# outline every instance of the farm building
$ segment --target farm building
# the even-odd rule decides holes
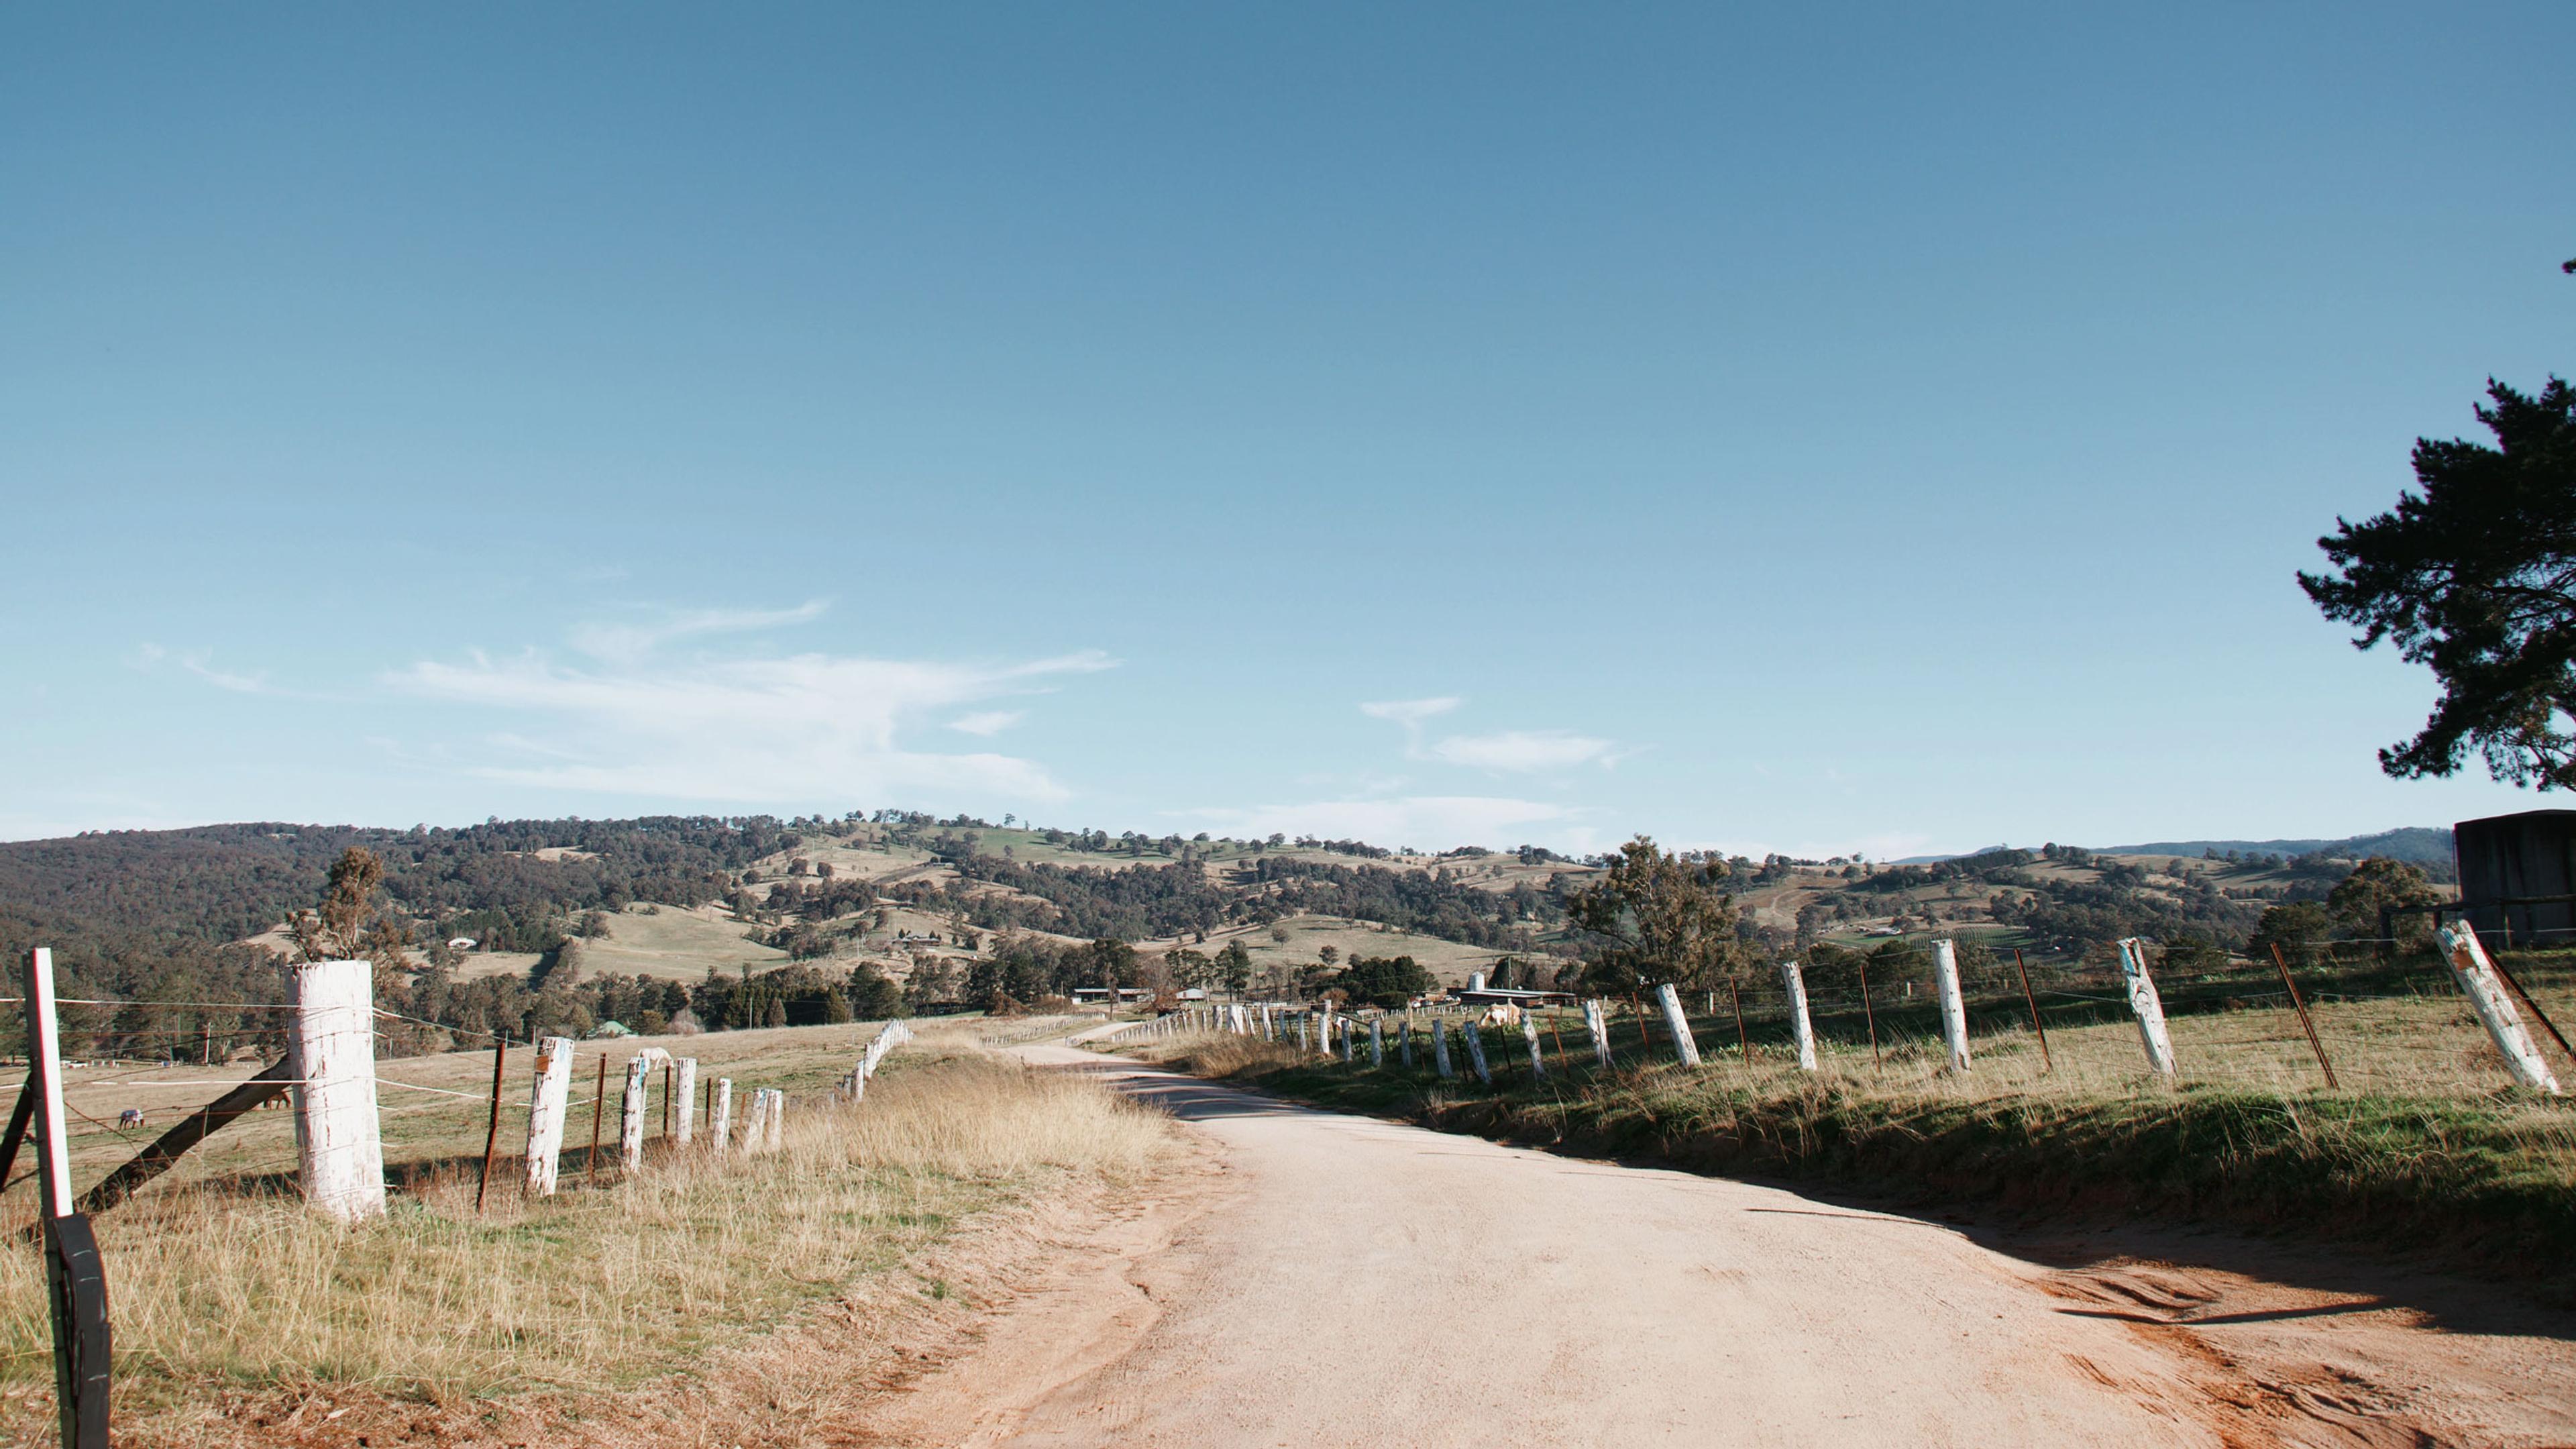
[[[2564,944],[2576,939],[2576,810],[2536,810],[2457,823],[2453,831],[2460,892],[2459,910],[2482,935],[2509,945]]]

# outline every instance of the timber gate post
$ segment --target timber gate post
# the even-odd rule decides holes
[[[1949,1071],[1967,1073],[1971,1065],[1968,1026],[1954,943],[1950,938],[1932,942],[1935,984],[1947,1050]]]
[[[525,1192],[535,1196],[552,1196],[557,1189],[559,1158],[564,1128],[575,1049],[572,1038],[557,1036],[543,1038],[538,1051],[537,1072],[530,1099],[525,1177]]]
[[[344,1223],[384,1215],[386,1204],[374,1061],[373,962],[358,960],[301,963],[291,969],[292,992],[297,1011],[288,1042],[302,1191],[309,1202]]]
[[[1801,965],[1793,957],[1780,962],[1780,971],[1789,1001],[1799,1067],[1810,1072],[1817,1070],[1818,1064],[1815,1040]]]
[[[1657,987],[1656,996],[1666,1025],[1673,1039],[1678,1060],[1683,1066],[1694,1067],[1701,1065],[1701,1056],[1688,1025],[1684,1011],[1674,984],[1666,981]]]
[[[2502,985],[2473,925],[2464,919],[2455,926],[2439,926],[2437,934],[2452,973],[2519,1085],[2555,1096],[2562,1090]]]
[[[2170,1081],[2176,1074],[2175,1058],[2159,995],[2148,968],[2143,940],[2132,937],[2117,942],[2128,998],[2140,1028],[2143,1043],[2151,1068]]]

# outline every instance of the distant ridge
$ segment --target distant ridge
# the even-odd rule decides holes
[[[2218,851],[2291,856],[2320,853],[2339,858],[2385,857],[2408,862],[2450,864],[2453,858],[2452,832],[2447,828],[2403,827],[2374,834],[2337,839],[2218,840],[2173,841],[2095,848],[2100,854],[2201,856],[2213,848]]]
[[[2452,831],[2444,827],[2403,827],[2374,834],[2337,839],[2213,840],[2168,841],[2106,847],[2084,847],[2094,853],[2108,855],[2162,855],[2200,857],[2211,850],[2249,854],[2292,856],[2320,853],[2336,858],[2351,859],[2381,856],[2412,863],[2450,865],[2453,861]],[[1930,864],[2008,848],[1997,844],[1976,851],[1909,856],[1888,864]]]

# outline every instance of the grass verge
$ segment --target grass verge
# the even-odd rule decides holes
[[[914,1282],[923,1264],[966,1225],[1064,1196],[1141,1181],[1172,1151],[1168,1123],[1085,1080],[1035,1073],[985,1051],[963,1031],[933,1031],[891,1063],[858,1108],[811,1102],[791,1112],[781,1152],[750,1157],[682,1149],[653,1159],[633,1178],[587,1186],[570,1170],[558,1197],[525,1201],[504,1190],[477,1216],[472,1167],[444,1163],[413,1173],[384,1221],[345,1229],[311,1213],[273,1177],[198,1180],[140,1198],[95,1220],[110,1278],[121,1443],[216,1443],[205,1425],[313,1397],[374,1399],[444,1410],[515,1397],[544,1399],[559,1420],[638,1392],[668,1392],[707,1365],[836,1300],[948,1298],[947,1281]],[[0,1255],[0,1424],[49,1409],[52,1366],[40,1260],[24,1251]]]

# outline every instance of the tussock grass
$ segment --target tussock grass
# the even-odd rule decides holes
[[[95,1219],[110,1277],[121,1405],[149,1410],[234,1387],[356,1386],[433,1403],[533,1389],[610,1392],[691,1366],[710,1351],[774,1328],[803,1307],[889,1273],[981,1211],[1028,1202],[1076,1180],[1118,1182],[1151,1171],[1172,1148],[1168,1122],[1083,1079],[1038,1073],[981,1050],[968,1031],[933,1029],[895,1058],[855,1109],[810,1097],[792,1103],[781,1152],[750,1156],[694,1148],[657,1154],[634,1179],[587,1187],[570,1159],[557,1198],[521,1201],[514,1162],[496,1177],[487,1213],[475,1215],[472,1166],[434,1165],[397,1194],[387,1220],[345,1229],[305,1210],[287,1182],[202,1180],[150,1194]],[[41,1262],[25,1251],[0,1255],[0,1385],[48,1385],[52,1374]]]
[[[1982,1202],[2031,1211],[2153,1214],[2448,1249],[2468,1267],[2554,1265],[2554,1296],[2576,1295],[2563,1246],[2576,1239],[2576,1104],[2515,1090],[2463,1001],[2431,996],[2324,1006],[2317,1020],[2344,1087],[2326,1090],[2292,1012],[2251,1008],[2173,1021],[2182,1081],[2166,1085],[2147,1070],[2135,1026],[2120,1021],[2050,1031],[2047,1064],[2026,1028],[1977,1036],[1971,1072],[1948,1074],[1937,1040],[1883,1040],[1883,1062],[1863,1043],[1827,1043],[1817,1073],[1800,1072],[1786,1046],[1756,1042],[1747,1061],[1730,1018],[1693,1022],[1706,1062],[1697,1072],[1675,1066],[1659,1020],[1647,1053],[1631,1019],[1615,1022],[1616,1066],[1597,1068],[1578,1017],[1544,1038],[1549,1078],[1533,1082],[1519,1033],[1487,1032],[1496,1089],[1462,1075],[1441,1082],[1418,1041],[1415,1071],[1348,1066],[1260,1040],[1210,1034],[1149,1043],[1138,1053],[1202,1075],[1235,1079],[1296,1098],[1408,1118],[1445,1129],[1698,1168],[1846,1184],[1914,1200]],[[2552,1060],[2573,1087],[2576,1071],[2551,1047]]]

